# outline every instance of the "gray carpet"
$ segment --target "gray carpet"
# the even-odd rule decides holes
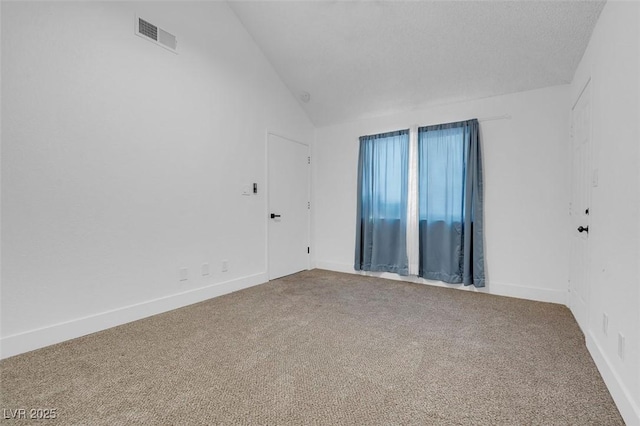
[[[568,309],[563,306],[317,270],[313,270],[276,280],[266,284],[1,361],[1,409],[56,408],[58,419],[38,424],[296,424],[471,424],[475,425],[624,424],[584,344],[584,338]]]

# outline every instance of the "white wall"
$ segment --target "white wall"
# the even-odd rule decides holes
[[[426,125],[509,114],[512,119],[481,122],[481,143],[484,157],[486,253],[488,275],[487,290],[492,293],[562,303],[566,302],[568,271],[568,219],[569,175],[568,171],[569,109],[569,85],[447,105],[436,108],[324,127],[317,130],[314,157],[316,221],[315,262],[319,268],[353,272],[355,240],[358,136],[407,128],[413,125]],[[398,277],[388,273],[389,278]]]
[[[591,261],[590,278],[589,323],[585,331],[588,347],[627,423],[640,426],[640,173],[640,3],[609,1],[603,10],[584,56],[576,72],[571,88],[572,104],[577,99],[586,82],[591,78],[593,167],[598,170],[598,186],[592,188],[589,241]],[[626,351],[624,361],[618,357],[617,344],[619,331],[626,337]],[[602,313],[609,315],[609,331],[605,336],[602,326]]]
[[[2,273],[1,332],[3,357],[265,281],[266,206],[265,187],[265,145],[267,129],[311,144],[315,129],[225,2],[96,3],[92,2],[2,3]],[[135,13],[179,36],[178,56],[133,34]],[[257,182],[261,191],[255,196],[241,196],[241,184]],[[178,282],[179,267],[189,268],[189,281]],[[211,263],[211,275],[204,277],[199,273],[202,263]],[[229,272],[221,272],[221,259],[229,260]]]

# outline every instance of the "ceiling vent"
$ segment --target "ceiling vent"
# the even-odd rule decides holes
[[[141,18],[136,15],[135,26],[135,34],[160,46],[177,54],[177,40],[176,36]]]

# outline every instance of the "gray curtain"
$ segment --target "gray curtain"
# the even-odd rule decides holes
[[[418,128],[419,208],[419,276],[430,279],[453,283],[472,284],[477,287],[484,287],[485,279],[483,232],[483,183],[478,120],[474,119],[467,121]]]
[[[404,130],[382,134],[361,137],[358,168],[358,187],[355,262],[354,266],[355,270],[386,272],[392,272],[408,276],[408,260],[406,246],[409,141],[409,130]]]

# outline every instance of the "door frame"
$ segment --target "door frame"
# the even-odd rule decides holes
[[[265,203],[264,207],[265,233],[265,244],[264,248],[265,258],[265,270],[268,282],[270,279],[270,266],[269,243],[270,239],[269,222],[270,207],[269,172],[269,136],[275,136],[306,147],[309,159],[311,156],[311,145],[309,144],[284,135],[281,133],[267,129],[265,133]],[[307,211],[307,242],[309,249],[311,246],[311,207]],[[310,204],[311,201],[311,167],[307,167],[307,199]],[[309,252],[307,257],[306,268],[308,271],[311,266],[311,256]]]
[[[594,174],[593,153],[594,149],[592,115],[593,110],[592,91],[592,77],[588,76],[585,81],[572,104],[571,109],[571,138],[570,149],[572,166],[571,170],[570,193],[570,222],[571,231],[569,245],[570,251],[569,256],[569,291],[567,304],[582,332],[586,335],[589,328],[591,309],[591,280],[592,276],[591,259],[591,246],[589,240],[589,233],[586,237],[585,258],[587,263],[585,273],[585,280],[586,294],[584,318],[581,319],[576,317],[572,281],[572,269],[574,252],[572,248],[575,229],[574,230],[573,216],[574,212],[578,211],[577,207],[573,205],[574,195],[573,191],[574,185],[574,139],[575,135],[574,124],[574,111],[585,92],[589,89],[589,123],[587,131],[589,135],[589,145],[587,149],[587,164],[582,166],[587,169],[587,199],[590,209],[587,227],[591,224],[591,214],[592,194]],[[584,320],[584,325],[579,322]]]

